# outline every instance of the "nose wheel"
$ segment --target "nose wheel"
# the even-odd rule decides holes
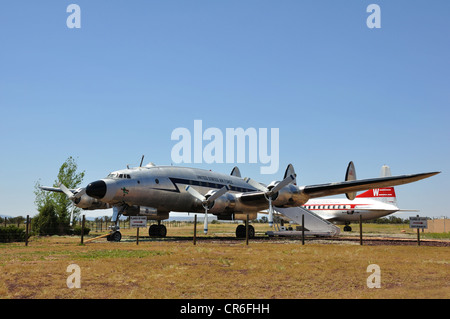
[[[115,231],[113,232],[107,236],[107,241],[119,242],[121,240],[122,236],[120,232],[121,231]]]

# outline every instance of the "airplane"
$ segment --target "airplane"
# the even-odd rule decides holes
[[[168,219],[170,212],[204,213],[204,234],[208,233],[208,214],[213,214],[220,220],[246,220],[248,214],[250,220],[256,218],[258,212],[268,209],[269,226],[273,225],[274,207],[293,207],[302,206],[312,198],[341,194],[346,194],[348,198],[354,198],[355,192],[377,188],[395,186],[409,183],[433,176],[441,172],[435,172],[357,180],[347,172],[346,181],[326,184],[297,186],[296,174],[291,163],[287,166],[283,180],[270,182],[267,186],[249,178],[242,178],[238,168],[234,167],[230,175],[197,168],[170,166],[158,166],[152,163],[142,167],[143,157],[140,166],[115,171],[103,178],[88,184],[85,188],[69,189],[61,184],[59,188],[42,186],[41,189],[48,191],[64,192],[73,202],[75,206],[85,210],[113,208],[112,220],[114,224],[107,239],[111,241],[120,241],[122,237],[118,224],[119,216],[147,216],[147,219],[158,221],[149,227],[149,236],[165,237],[167,233],[166,227],[160,221]],[[236,227],[236,238],[246,237],[246,227],[241,224]],[[249,238],[253,238],[255,234],[254,228],[249,224]]]
[[[350,222],[359,222],[360,216],[362,221],[376,219],[400,211],[417,211],[400,209],[397,205],[396,195],[394,187],[385,187],[383,188],[377,188],[369,190],[357,196],[353,200],[347,199],[313,199],[308,201],[303,207],[319,215],[320,217],[336,224],[345,224],[344,231],[351,231]],[[387,177],[392,176],[388,165],[383,165],[381,169],[381,177]],[[349,162],[348,172],[354,175],[354,180],[356,177],[353,162]]]

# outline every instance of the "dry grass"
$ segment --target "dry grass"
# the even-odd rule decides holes
[[[0,245],[0,298],[207,298],[445,298],[450,298],[450,249],[446,247],[388,246],[363,246],[348,244],[321,244],[307,241],[306,245],[293,241],[279,241],[251,242],[247,247],[244,241],[225,241],[205,240],[200,229],[196,247],[189,241],[142,240],[138,246],[134,241],[113,243],[102,240],[81,246],[78,237],[61,237],[33,238],[28,247],[21,243]],[[81,289],[67,289],[66,280],[69,275],[65,270],[72,262],[81,266]],[[369,275],[366,271],[368,264],[378,264],[381,269],[381,289],[367,289],[366,280]],[[227,237],[233,233],[235,225],[209,225],[212,231]],[[192,227],[169,228],[169,234],[192,236]],[[123,235],[134,235],[136,230],[126,230]]]

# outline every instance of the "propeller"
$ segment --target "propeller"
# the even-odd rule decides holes
[[[267,187],[249,178],[246,178],[245,181],[250,185],[259,190],[263,192],[266,199],[268,200],[269,204],[269,217],[268,215],[269,226],[272,227],[273,225],[273,206],[272,202],[273,200],[273,196],[280,190],[292,182],[295,181],[295,176],[291,174],[292,175],[289,175],[270,189]]]
[[[76,203],[78,203],[80,198],[86,193],[86,189],[85,188],[79,189],[77,189],[77,192],[75,194],[67,188],[64,184],[60,183],[59,182],[59,186],[61,190],[72,202],[72,208],[70,216],[70,226],[72,226],[73,222],[73,215]]]
[[[190,186],[188,185],[185,189],[190,195],[196,198],[202,202],[202,205],[205,210],[204,225],[204,233],[207,234],[208,230],[208,210],[217,198],[221,197],[223,195],[227,192],[228,192],[230,188],[226,185],[217,191],[216,191],[210,195],[211,196],[206,197]]]

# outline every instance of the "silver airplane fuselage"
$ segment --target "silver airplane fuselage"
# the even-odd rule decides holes
[[[111,173],[105,178],[90,184],[87,188],[87,194],[113,206],[141,207],[140,214],[152,209],[161,214],[165,214],[169,212],[205,212],[201,201],[195,198],[185,190],[185,186],[191,186],[204,196],[211,190],[216,191],[225,186],[229,186],[229,192],[222,196],[209,209],[210,213],[230,216],[235,212],[256,212],[267,208],[267,200],[262,200],[259,205],[247,205],[236,199],[236,194],[258,191],[239,177],[210,171],[202,169],[170,166],[146,166],[119,170]],[[139,214],[130,209],[126,215]]]

